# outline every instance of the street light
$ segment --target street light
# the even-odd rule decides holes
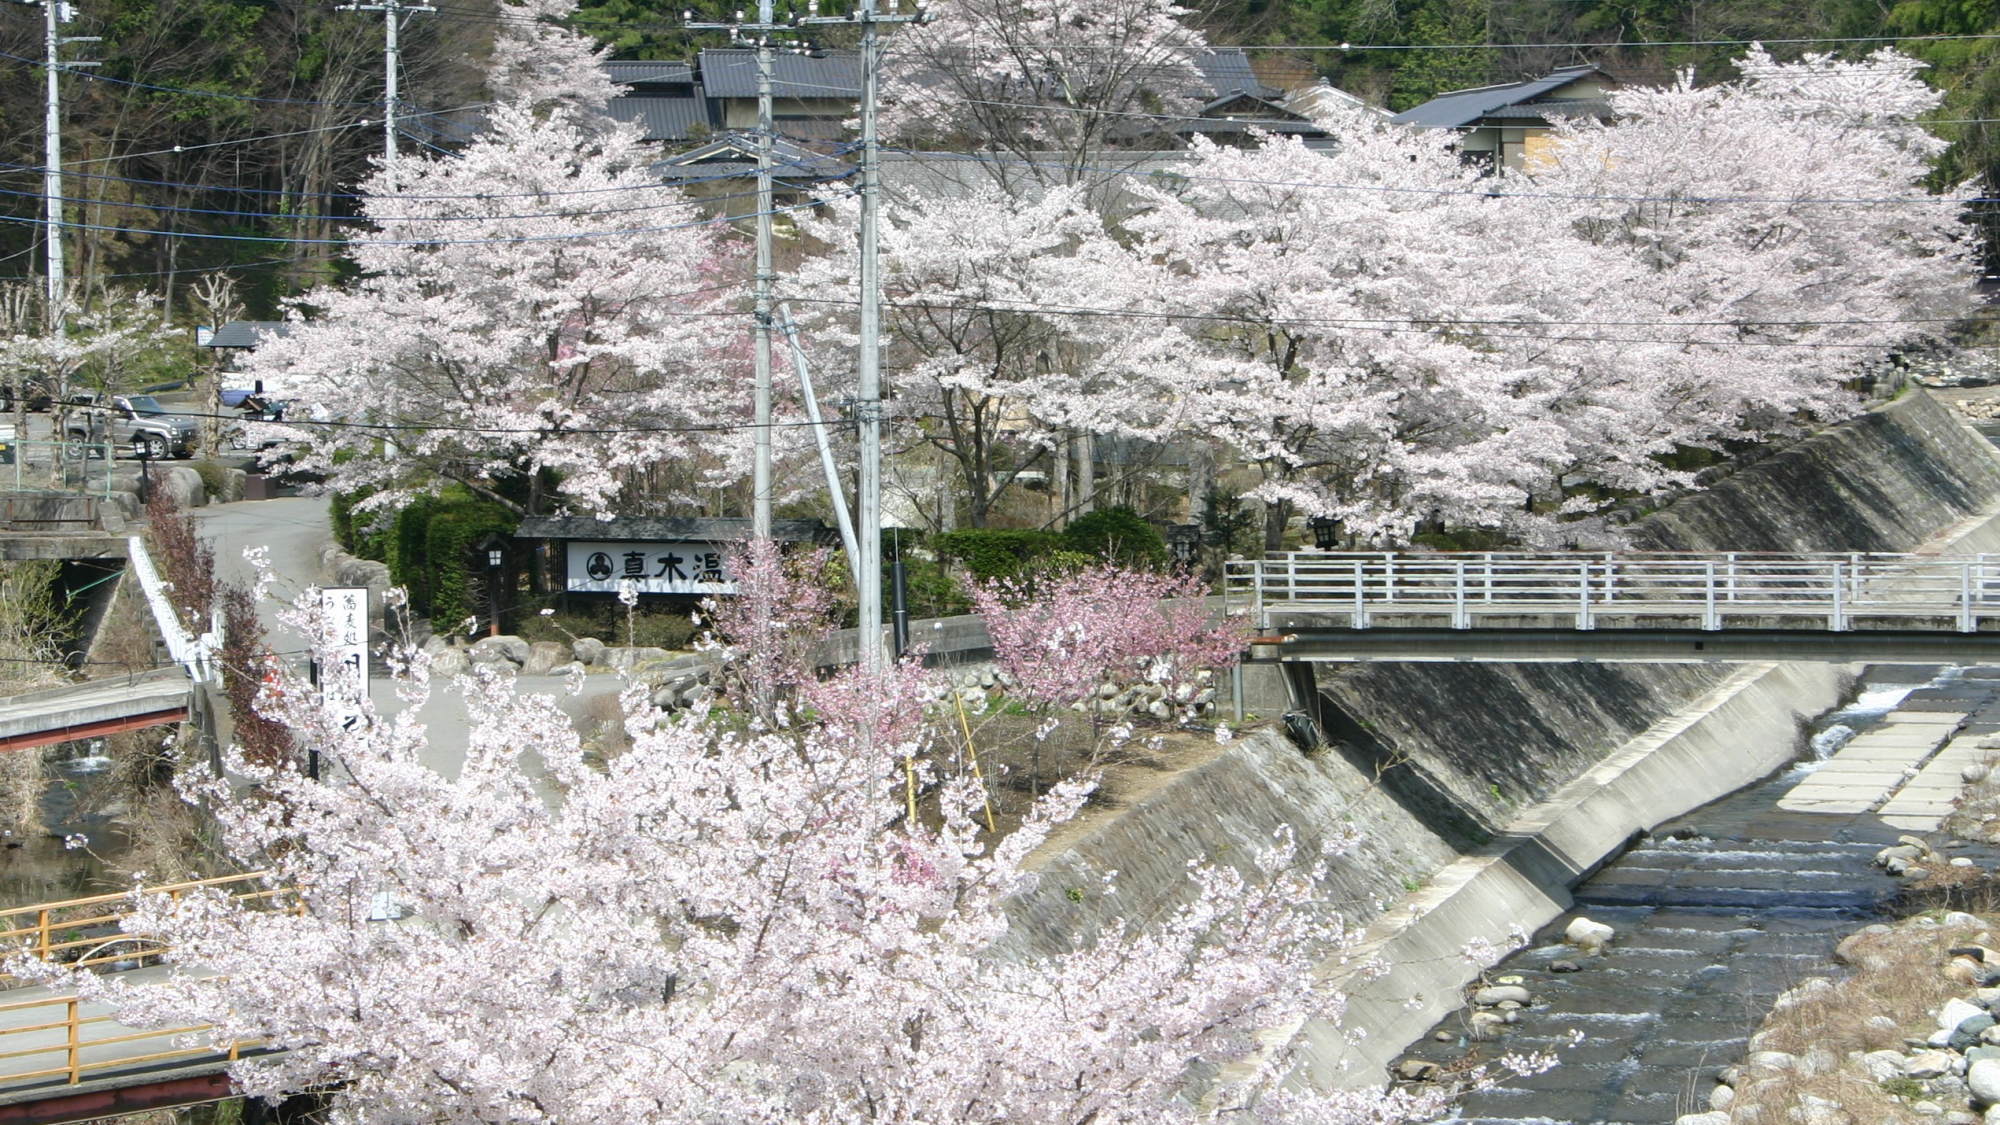
[[[1337,545],[1342,522],[1336,518],[1325,516],[1315,516],[1308,520],[1308,525],[1312,533],[1316,549],[1323,551],[1332,551]]]
[[[501,631],[501,614],[500,591],[506,559],[505,542],[498,533],[491,533],[481,542],[480,549],[484,552],[486,567],[486,585],[488,597],[490,622],[489,636],[499,636]]]

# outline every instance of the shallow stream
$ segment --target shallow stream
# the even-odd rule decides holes
[[[1575,889],[1576,907],[1486,974],[1488,979],[1517,975],[1535,998],[1503,1038],[1490,1044],[1468,1041],[1464,1010],[1449,1017],[1407,1054],[1445,1064],[1515,1050],[1552,1050],[1563,1060],[1555,1069],[1469,1096],[1449,1121],[1490,1125],[1555,1125],[1559,1123],[1670,1123],[1680,1114],[1704,1111],[1716,1070],[1741,1059],[1749,1033],[1762,1021],[1776,995],[1808,976],[1834,974],[1830,953],[1840,938],[1877,917],[1899,886],[1871,865],[1872,855],[1900,833],[1871,816],[1838,817],[1781,811],[1775,802],[1849,738],[1894,710],[1971,711],[1968,730],[2000,731],[2000,669],[1945,669],[1887,666],[1871,670],[1855,702],[1822,718],[1809,734],[1809,759],[1659,828]],[[1579,913],[1617,929],[1609,955],[1587,958],[1561,942],[1562,930]],[[1575,973],[1550,970],[1560,960],[1581,966]]]

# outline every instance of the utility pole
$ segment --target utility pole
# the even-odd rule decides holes
[[[374,3],[355,2],[338,5],[337,11],[381,11],[384,15],[385,38],[384,59],[385,86],[383,123],[384,129],[384,170],[392,192],[397,187],[395,172],[398,158],[397,117],[400,77],[400,30],[404,13],[428,13],[437,10],[431,5],[404,3],[400,0],[382,0]],[[392,383],[387,398],[390,426],[384,430],[384,454],[392,461],[400,454],[394,424],[398,397]]]
[[[746,23],[740,10],[735,21],[728,23],[693,22],[691,10],[683,13],[689,30],[727,30],[734,42],[747,42],[755,46],[758,94],[753,353],[753,431],[752,535],[758,539],[769,539],[772,529],[772,354],[774,266],[773,253],[774,182],[772,177],[774,132],[773,87],[774,53],[772,33],[790,28],[774,21],[773,0],[759,0],[757,21]]]
[[[60,330],[65,316],[66,274],[62,235],[63,219],[63,187],[61,167],[61,139],[60,72],[66,68],[78,69],[98,66],[97,62],[63,62],[60,49],[68,43],[99,42],[99,37],[66,37],[61,34],[61,26],[75,18],[75,7],[64,0],[39,0],[45,16],[45,121],[44,187],[46,272],[46,331],[51,334]],[[20,0],[32,4],[37,0]]]
[[[860,7],[848,16],[817,16],[817,0],[811,0],[811,14],[799,21],[802,25],[853,24],[861,29],[860,294],[860,342],[857,369],[857,411],[859,428],[859,462],[856,529],[860,557],[854,561],[859,590],[857,629],[863,669],[872,673],[883,669],[881,583],[881,486],[880,285],[877,225],[879,209],[879,145],[877,121],[881,51],[879,29],[882,25],[916,22],[923,18],[921,8],[909,15],[900,14],[900,0],[893,0],[890,12],[878,12],[875,0],[859,0]]]

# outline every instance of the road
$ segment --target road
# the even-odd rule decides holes
[[[255,572],[243,556],[244,547],[262,547],[277,578],[258,610],[272,647],[292,660],[303,657],[304,643],[297,632],[278,624],[277,613],[300,594],[323,579],[319,553],[331,536],[326,497],[301,497],[212,505],[194,511],[199,530],[214,542],[218,573],[222,578],[251,583]],[[463,698],[448,683],[434,682],[432,696],[417,713],[427,730],[425,765],[454,777],[465,758],[469,726]],[[552,695],[570,718],[584,722],[595,698],[616,693],[623,684],[613,675],[590,676],[582,693],[569,695],[565,676],[518,676],[515,687],[522,692]],[[378,659],[369,692],[379,714],[399,714],[406,705],[397,697],[394,683],[382,675]]]

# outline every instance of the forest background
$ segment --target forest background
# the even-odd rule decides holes
[[[63,57],[102,65],[65,74],[64,160],[72,228],[71,272],[89,292],[106,282],[158,291],[175,321],[190,316],[189,288],[207,273],[228,270],[250,315],[272,316],[282,298],[337,276],[341,235],[357,208],[350,192],[381,148],[382,18],[377,12],[344,11],[315,0],[79,0],[64,34],[102,39],[65,46]],[[1214,43],[1243,45],[1265,64],[1308,82],[1315,76],[1393,110],[1408,108],[1442,91],[1538,75],[1555,66],[1591,61],[1630,84],[1662,84],[1691,66],[1700,82],[1727,80],[1744,41],[1764,40],[1779,60],[1826,49],[1857,56],[1881,45],[1866,38],[2000,34],[2000,2],[1973,0],[1213,0],[1191,19]],[[39,276],[44,14],[35,6],[0,3],[0,281]],[[484,59],[504,14],[484,0],[433,0],[434,11],[409,18],[403,35],[404,147],[447,146],[478,117]],[[1954,143],[1935,173],[1939,185],[1975,180],[1990,193],[2000,159],[2000,38],[1902,40],[1901,48],[1931,64],[1926,79],[1950,93],[1934,115],[1936,132]],[[572,21],[628,58],[685,59],[721,38],[683,30],[679,10],[643,0],[586,0]],[[695,0],[697,18],[725,18],[736,0]]]

